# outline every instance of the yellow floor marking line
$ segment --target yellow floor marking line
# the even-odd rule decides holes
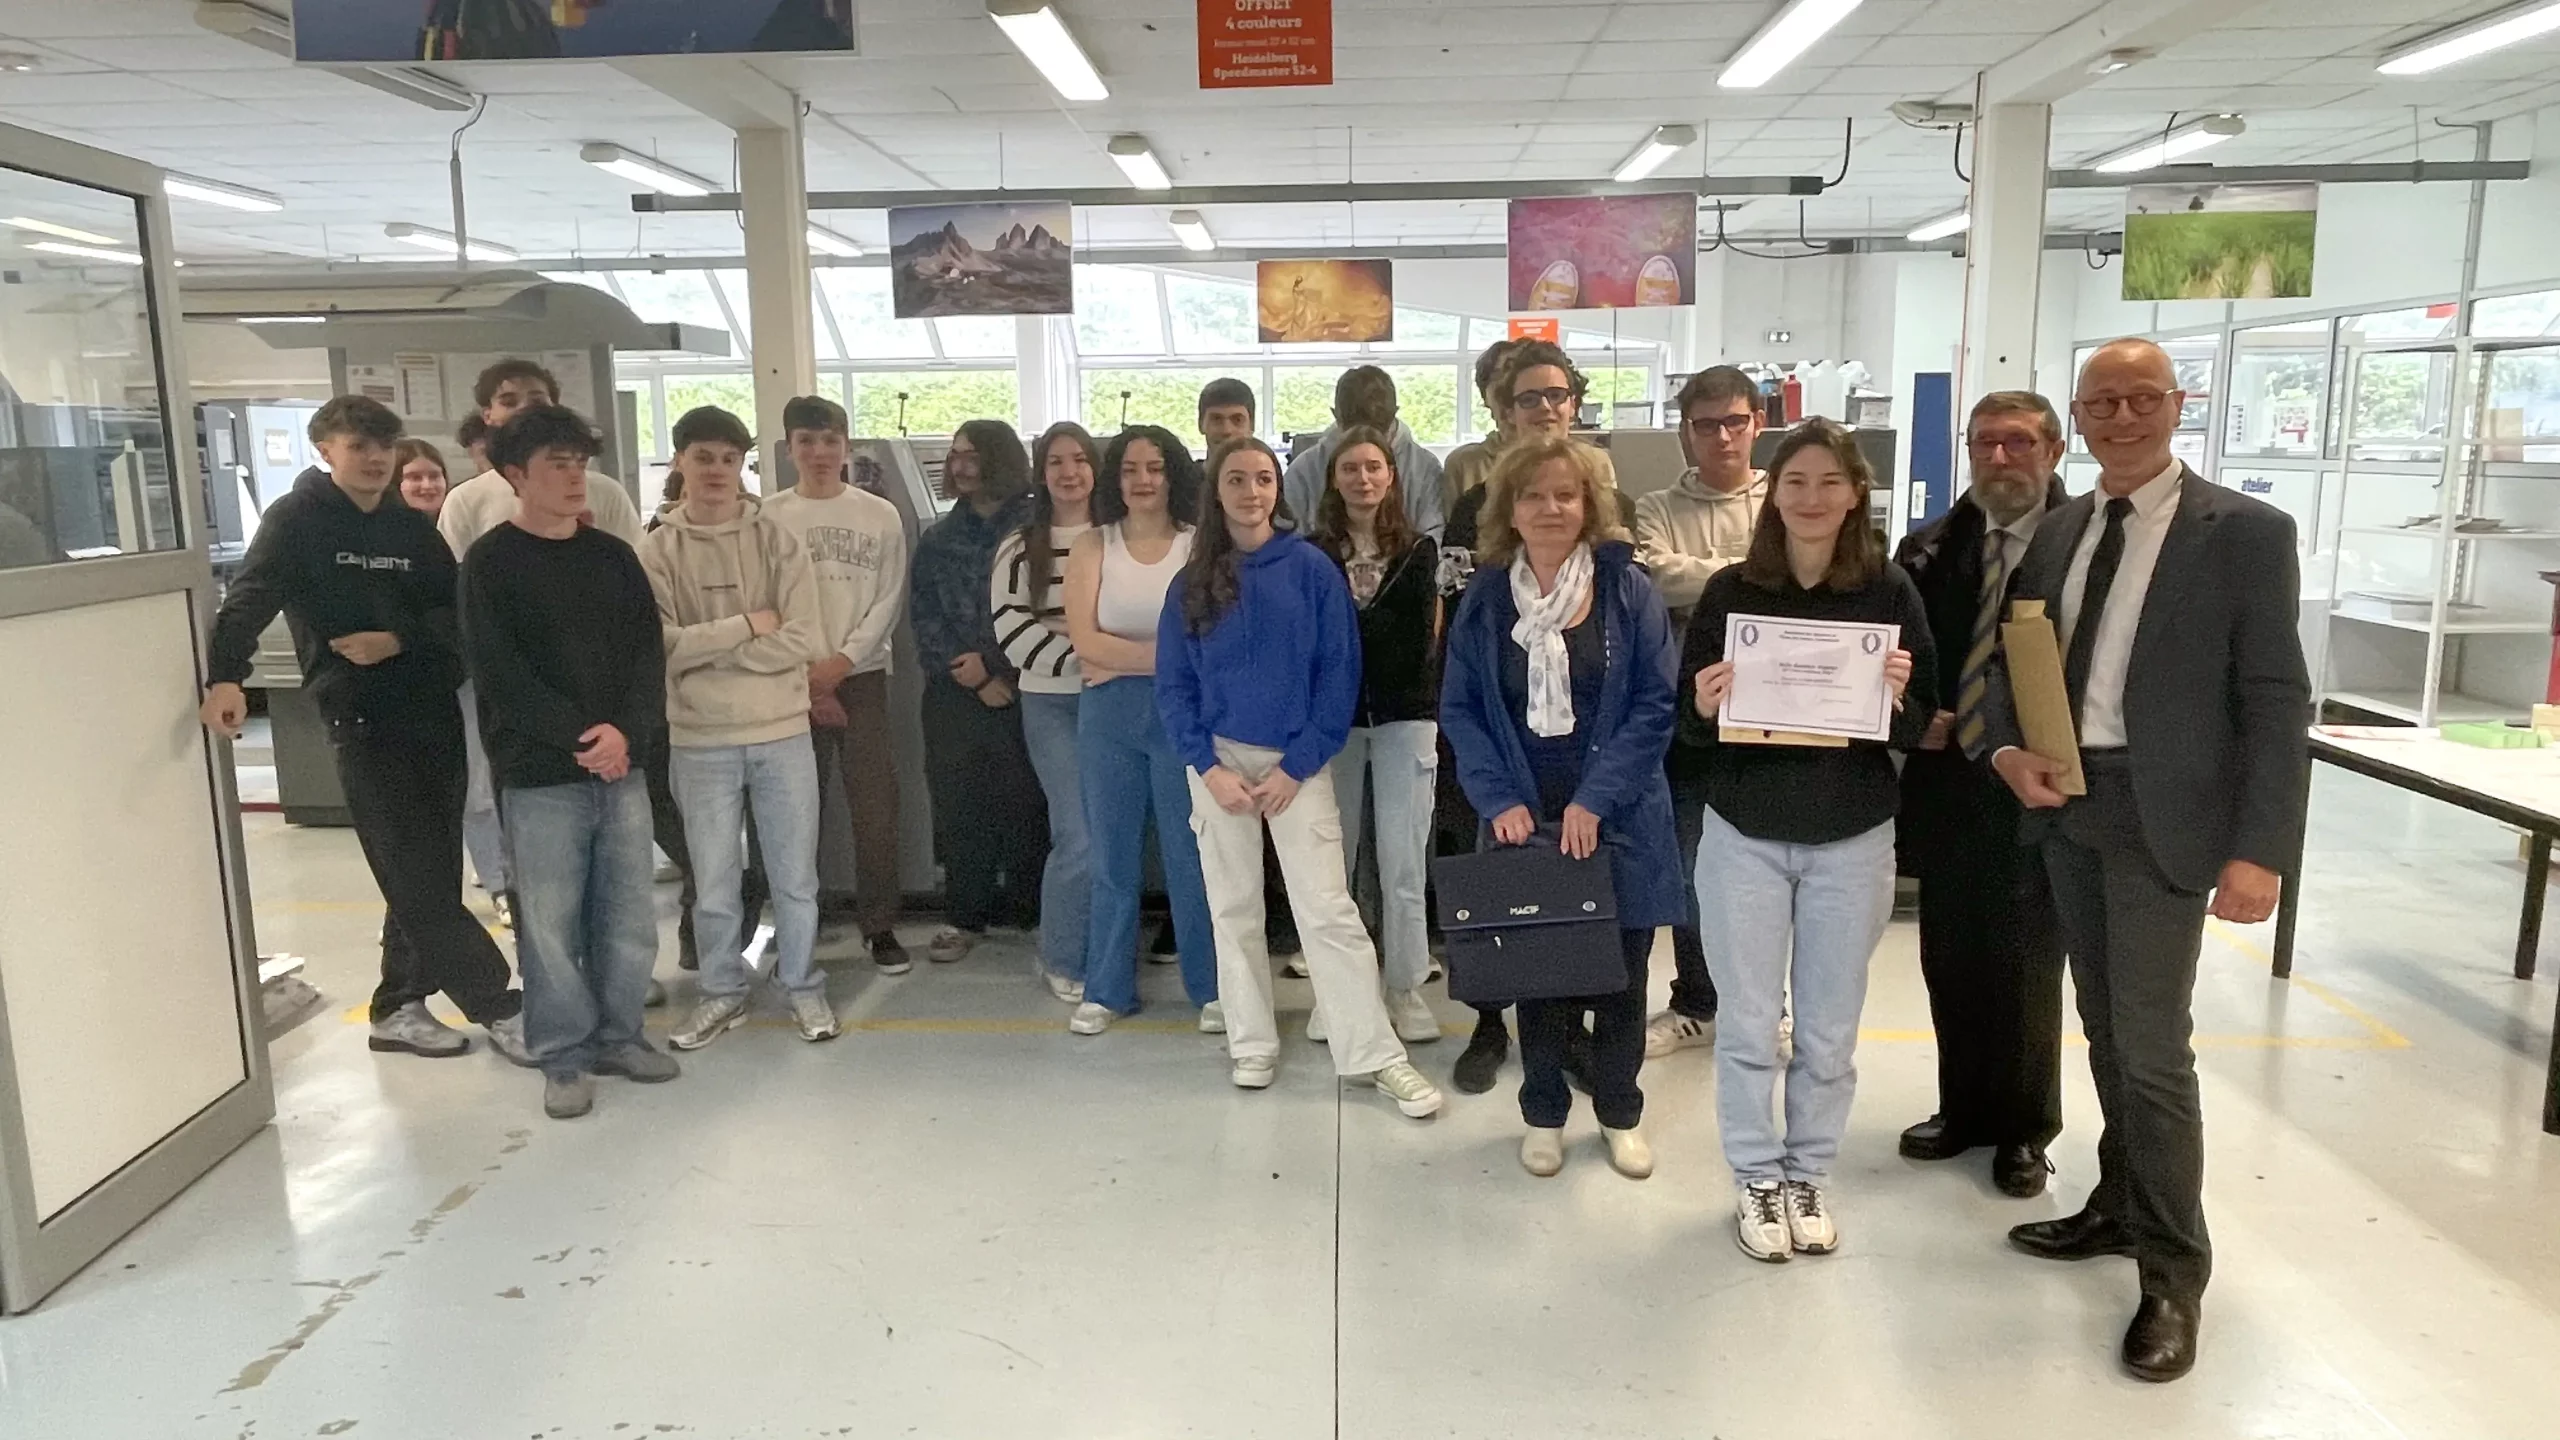
[[[2336,1013],[2362,1027],[2371,1038],[2370,1048],[2391,1049],[2412,1049],[2412,1042],[2380,1020],[2323,985],[2298,975],[2288,977],[2288,982]],[[2226,922],[2208,917],[2207,931],[2225,944],[2271,970],[2274,962],[2270,952]],[[2328,1046],[2318,1048],[2369,1048],[2354,1046]]]

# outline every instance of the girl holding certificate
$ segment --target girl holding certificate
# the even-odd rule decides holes
[[[1718,1116],[1724,1151],[1737,1183],[1737,1243],[1753,1258],[1769,1262],[1835,1251],[1839,1235],[1824,1189],[1850,1111],[1855,1085],[1854,1056],[1871,955],[1891,913],[1898,781],[1889,750],[1917,748],[1940,704],[1929,620],[1913,581],[1890,561],[1867,513],[1872,476],[1849,431],[1817,418],[1788,433],[1771,458],[1769,492],[1747,559],[1710,578],[1689,625],[1683,659],[1683,740],[1704,747],[1707,803],[1695,874],[1705,951],[1721,1002],[1716,1048]],[[1726,729],[1717,718],[1736,692],[1735,664],[1725,655],[1728,631],[1777,633],[1820,647],[1825,626],[1843,626],[1852,648],[1883,643],[1869,627],[1898,626],[1900,642],[1884,652],[1877,705],[1889,717],[1883,741]],[[1783,1128],[1773,1120],[1779,1021],[1792,988],[1794,1025]]]
[[[1658,928],[1686,919],[1665,758],[1675,722],[1675,642],[1664,603],[1610,515],[1605,455],[1569,438],[1524,438],[1503,454],[1490,481],[1479,563],[1450,628],[1440,714],[1466,795],[1497,845],[1527,844],[1542,826],[1556,826],[1562,851],[1580,860],[1605,852],[1611,868],[1626,981],[1610,993],[1520,1002],[1522,1163],[1534,1176],[1554,1176],[1563,1166],[1562,1128],[1572,1105],[1564,1074],[1568,1046],[1590,1013],[1591,1094],[1612,1164],[1631,1179],[1650,1175],[1654,1160],[1639,1127],[1649,957]]]

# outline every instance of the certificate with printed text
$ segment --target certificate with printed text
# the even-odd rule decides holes
[[[1885,661],[1898,647],[1900,626],[1817,621],[1734,613],[1728,618],[1724,657],[1734,663],[1733,684],[1717,718],[1726,726],[1873,741],[1889,740],[1895,707],[1884,674]]]

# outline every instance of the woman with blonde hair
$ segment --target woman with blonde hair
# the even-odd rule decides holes
[[[1563,1165],[1562,1127],[1571,1109],[1565,1059],[1587,1013],[1593,1017],[1589,1061],[1592,1099],[1614,1168],[1634,1179],[1651,1174],[1653,1159],[1641,1132],[1643,1035],[1650,954],[1657,929],[1685,916],[1664,758],[1674,730],[1677,649],[1663,601],[1639,565],[1624,530],[1608,520],[1605,456],[1578,441],[1525,436],[1500,459],[1489,486],[1481,560],[1450,629],[1440,714],[1468,800],[1488,821],[1480,844],[1523,845],[1545,830],[1570,858],[1608,857],[1626,980],[1604,994],[1519,1002],[1523,1066],[1521,1163],[1535,1176],[1553,1176]]]

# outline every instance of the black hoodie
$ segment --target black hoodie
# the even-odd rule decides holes
[[[459,732],[456,691],[463,675],[458,643],[456,561],[432,521],[388,492],[373,512],[361,511],[324,471],[314,467],[299,477],[292,491],[269,507],[213,624],[207,670],[211,681],[238,683],[249,677],[260,636],[281,609],[288,620],[304,680],[335,736],[378,729],[426,738]],[[354,665],[328,648],[333,639],[364,631],[387,631],[400,638],[401,653],[371,668]]]

